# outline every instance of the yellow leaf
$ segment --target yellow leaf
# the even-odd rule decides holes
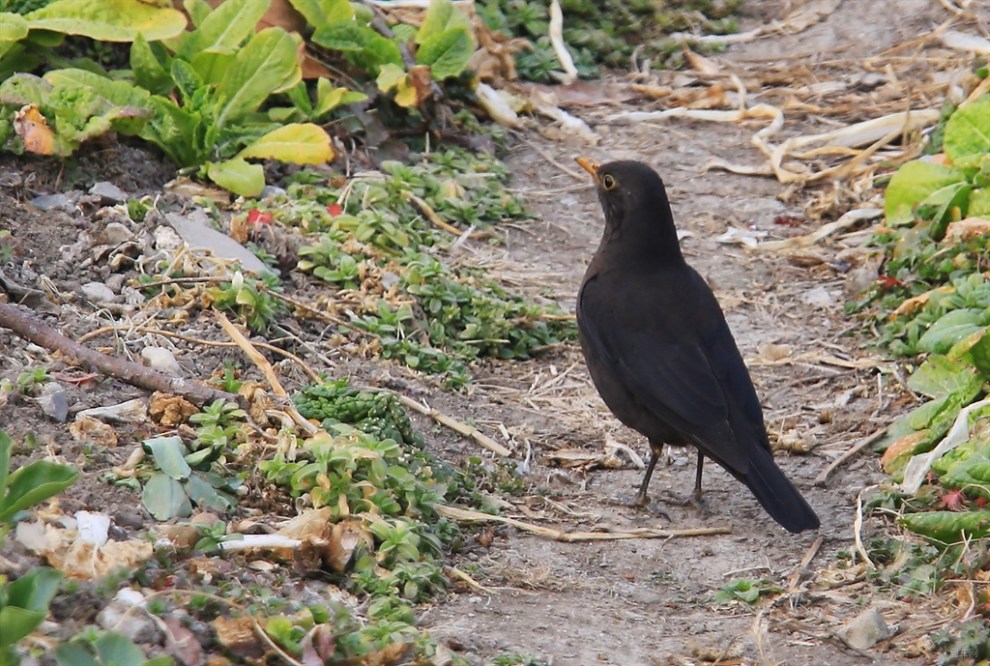
[[[53,132],[49,127],[45,118],[36,105],[26,105],[16,112],[14,119],[14,127],[16,132],[21,138],[27,151],[43,155],[53,155],[55,141]]]
[[[294,123],[273,130],[242,150],[237,156],[242,159],[252,158],[261,159],[269,159],[300,164],[319,164],[331,161],[335,156],[329,135],[319,126],[309,123]]]

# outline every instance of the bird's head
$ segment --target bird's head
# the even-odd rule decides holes
[[[605,235],[607,241],[616,241],[622,236],[631,242],[652,245],[656,242],[677,248],[676,233],[664,185],[659,175],[648,165],[635,161],[617,161],[601,164],[586,157],[578,157],[577,162],[594,177],[607,225]]]

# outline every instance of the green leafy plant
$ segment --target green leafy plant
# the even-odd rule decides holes
[[[743,602],[749,604],[755,604],[761,596],[768,596],[782,592],[781,588],[767,579],[739,579],[726,584],[716,592],[713,598],[716,603]]]
[[[87,632],[57,647],[55,651],[55,658],[58,666],[172,666],[175,662],[171,656],[164,656],[148,659],[142,649],[129,638],[117,632],[108,631],[104,632]]]
[[[742,4],[742,0],[714,3],[702,0],[673,3],[658,3],[652,0],[562,0],[561,5],[564,15],[563,36],[580,75],[587,78],[596,77],[600,65],[616,68],[626,66],[635,49],[639,58],[652,60],[656,66],[677,67],[682,61],[679,44],[666,36],[671,32],[701,27],[708,33],[723,34],[735,31],[736,25],[731,15]],[[515,58],[520,77],[530,80],[551,82],[560,66],[555,56],[548,36],[549,24],[548,3],[535,0],[487,0],[477,3],[479,14],[491,29],[529,40],[530,46],[519,51]]]
[[[423,22],[408,41],[402,38],[409,35],[405,25],[392,26],[397,34],[390,36],[383,35],[371,25],[372,14],[357,10],[348,2],[334,1],[324,5],[306,0],[294,0],[295,6],[315,29],[313,42],[332,52],[337,52],[372,79],[376,79],[380,91],[395,91],[395,101],[402,107],[418,106],[430,93],[428,83],[458,76],[464,71],[475,49],[475,42],[469,18],[448,0],[436,0],[430,4]],[[408,71],[400,45],[407,47],[415,45],[415,62]]]
[[[278,277],[267,275],[259,278],[236,271],[231,281],[210,289],[208,293],[215,307],[235,313],[244,320],[251,330],[257,332],[264,332],[275,322],[284,309],[282,302],[273,296],[270,292],[278,289]]]
[[[0,25],[2,29],[0,44],[0,81],[15,72],[30,72],[42,62],[54,59],[52,49],[60,45],[68,34],[106,42],[130,42],[142,33],[147,40],[173,39],[185,28],[185,19],[180,12],[170,7],[158,6],[137,0],[58,0],[47,2],[27,1],[0,4]]]
[[[16,380],[18,393],[25,395],[32,395],[44,384],[52,381],[53,377],[48,373],[46,367],[38,367],[30,368],[19,374]]]
[[[73,467],[45,460],[35,461],[10,472],[10,459],[13,443],[7,433],[0,429],[0,542],[7,528],[14,523],[19,513],[61,492],[75,482],[79,473]]]
[[[469,156],[458,150],[447,150],[414,165],[384,164],[385,175],[355,179],[344,191],[299,184],[289,189],[294,202],[306,197],[321,202],[345,200],[348,204],[330,203],[340,209],[335,216],[317,208],[296,208],[299,221],[286,221],[324,232],[316,243],[300,250],[299,268],[343,289],[370,292],[351,323],[376,337],[383,357],[392,358],[422,372],[442,374],[448,387],[459,387],[468,381],[467,364],[480,357],[525,358],[552,344],[576,336],[574,321],[554,306],[533,304],[470,267],[449,268],[427,249],[451,241],[451,237],[423,219],[423,205],[459,226],[480,227],[527,214],[518,200],[504,189],[505,168],[488,156]],[[272,211],[285,219],[285,209]]]
[[[4,628],[0,633],[0,663],[18,663],[13,654],[13,647],[42,623],[47,616],[50,603],[57,592],[63,576],[61,572],[47,567],[37,567],[12,582],[7,582],[6,576],[0,576],[0,625]]]
[[[10,472],[10,462],[13,443],[6,431],[0,430],[0,546],[21,512],[61,492],[78,479],[78,472],[69,466],[42,460],[33,462]],[[12,582],[8,582],[6,576],[0,576],[0,640],[0,663],[14,663],[13,648],[16,643],[29,634],[44,621],[51,601],[57,592],[63,576],[59,571],[46,567],[37,567]]]
[[[293,400],[299,411],[305,418],[320,420],[326,430],[339,423],[350,425],[379,440],[391,439],[401,445],[423,446],[423,436],[414,429],[404,408],[395,396],[385,391],[362,391],[351,387],[346,377],[329,383],[310,385],[294,396]]]
[[[227,448],[220,448],[219,444],[226,444],[226,440],[213,439],[211,444],[195,450],[190,450],[179,436],[150,438],[142,443],[145,451],[151,454],[156,470],[151,472],[144,484],[142,500],[149,512],[158,520],[164,520],[191,515],[193,505],[222,514],[229,512],[236,504],[235,490],[239,482],[226,477],[213,469]]]
[[[0,100],[10,117],[31,108],[35,125],[32,138],[13,135],[9,125],[0,130],[0,145],[13,138],[12,149],[62,155],[71,154],[83,141],[111,130],[139,137],[155,145],[180,166],[196,168],[213,181],[239,195],[256,196],[266,183],[261,165],[249,163],[248,159],[272,159],[303,164],[324,163],[334,156],[328,134],[319,126],[309,123],[280,124],[292,113],[276,112],[277,122],[262,111],[271,96],[300,88],[301,77],[300,54],[301,38],[278,27],[255,32],[255,25],[269,5],[268,0],[228,0],[212,12],[205,0],[187,0],[186,6],[195,28],[183,32],[184,16],[171,10],[181,22],[179,30],[155,31],[144,29],[113,33],[116,38],[131,42],[132,81],[112,79],[106,72],[74,68],[54,69],[39,77],[22,71],[0,83]],[[320,118],[347,99],[347,91],[337,92],[320,83],[315,106],[298,90],[292,95],[296,116]],[[71,26],[83,4],[75,0],[61,0],[18,20],[29,24],[42,12],[60,26]],[[103,0],[97,10],[113,13],[113,4]],[[126,0],[139,7],[150,7],[136,0]]]
[[[915,160],[902,165],[894,175],[886,191],[884,209],[889,224],[895,226],[914,223],[915,228],[921,227],[932,239],[941,240],[947,225],[954,217],[990,215],[990,104],[990,94],[986,94],[952,114],[945,126],[943,145],[948,163],[943,164],[924,160]]]

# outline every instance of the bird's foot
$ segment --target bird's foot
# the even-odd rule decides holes
[[[708,516],[710,512],[702,496],[696,493],[692,493],[685,497],[677,495],[670,491],[662,491],[665,501],[671,505],[682,506],[691,506],[703,516]]]
[[[643,510],[655,516],[660,517],[669,522],[671,519],[669,515],[659,507],[656,502],[652,502],[646,494],[642,493],[637,493],[631,500],[626,496],[614,497],[612,503],[623,506]]]

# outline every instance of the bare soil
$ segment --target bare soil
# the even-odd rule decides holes
[[[335,367],[307,356],[314,369],[357,376],[367,383],[399,382],[431,404],[509,444],[530,489],[522,495],[505,497],[504,514],[562,530],[603,530],[726,526],[728,534],[682,538],[563,543],[504,527],[496,528],[492,545],[450,562],[473,576],[485,589],[460,586],[420,612],[423,626],[477,664],[507,652],[533,655],[554,666],[681,664],[920,664],[926,625],[917,619],[918,607],[863,583],[861,569],[842,574],[836,555],[852,550],[856,495],[885,477],[869,453],[839,468],[823,488],[811,482],[835,458],[897,415],[899,389],[873,368],[838,366],[825,357],[857,363],[869,342],[843,314],[847,265],[835,260],[841,248],[825,243],[816,249],[818,260],[800,261],[715,240],[730,227],[766,232],[773,239],[808,233],[816,228],[804,207],[821,191],[788,191],[773,179],[702,170],[707,159],[759,163],[749,139],[759,125],[670,120],[663,125],[617,125],[604,121],[613,111],[649,107],[643,100],[573,109],[603,137],[597,148],[533,132],[518,140],[506,159],[516,186],[539,216],[534,222],[506,229],[503,246],[466,245],[463,260],[491,266],[512,286],[555,298],[571,311],[584,268],[597,246],[603,219],[591,185],[573,164],[574,156],[639,159],[654,166],[665,180],[688,259],[712,284],[751,369],[774,441],[784,444],[777,461],[821,515],[820,531],[791,536],[766,516],[745,488],[711,463],[705,473],[705,509],[656,502],[651,512],[624,506],[643,474],[620,452],[618,468],[606,466],[606,445],[613,439],[647,457],[646,442],[613,419],[594,392],[576,345],[564,345],[531,362],[484,364],[474,385],[463,393],[445,393],[387,363],[335,356]],[[109,268],[70,249],[84,233],[95,238],[112,217],[101,202],[82,202],[68,211],[38,210],[27,202],[33,197],[109,179],[131,195],[156,194],[174,172],[143,151],[116,144],[92,150],[60,172],[50,164],[6,157],[0,163],[0,229],[11,230],[17,253],[3,268],[18,283],[36,287],[46,278],[59,298],[35,306],[45,319],[73,338],[100,326],[100,312],[79,295],[82,283],[114,279]],[[829,14],[800,35],[775,34],[731,47],[718,59],[727,65],[768,61],[810,71],[841,58],[850,74],[858,74],[857,60],[904,44],[948,18],[946,10],[934,1],[750,2],[741,30],[779,19],[799,5],[834,5]],[[136,533],[152,522],[134,492],[98,482],[105,470],[124,461],[146,432],[121,430],[121,445],[88,458],[63,425],[47,418],[33,400],[19,397],[0,409],[0,426],[19,441],[33,433],[36,452],[84,464],[84,479],[59,500],[64,513],[86,508],[111,514],[119,526]],[[0,376],[13,380],[29,366],[45,365],[65,381],[80,374],[0,328]],[[901,633],[865,652],[850,649],[835,636],[836,629],[872,605]],[[114,379],[80,383],[66,382],[71,412],[147,394]],[[688,495],[694,481],[694,454],[679,450],[654,476],[651,495]],[[766,578],[785,593],[752,606],[714,602],[714,592],[738,578]],[[433,450],[452,461],[485,454],[472,443],[418,420]],[[222,365],[226,353],[177,343],[180,363],[199,377]],[[832,126],[812,114],[801,117],[798,127],[822,132]],[[561,464],[560,452],[588,454],[584,464]],[[799,220],[797,228],[774,223],[783,217]]]

